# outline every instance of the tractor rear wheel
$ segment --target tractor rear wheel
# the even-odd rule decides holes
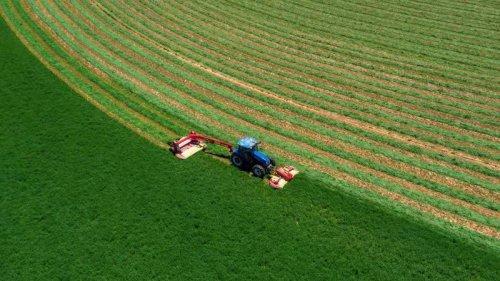
[[[257,164],[252,167],[252,171],[253,175],[257,177],[262,178],[265,176],[265,170],[262,166]]]
[[[233,165],[239,168],[241,168],[243,165],[243,160],[239,155],[235,154],[234,153],[231,157],[231,161]]]

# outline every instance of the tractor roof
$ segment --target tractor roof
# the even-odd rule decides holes
[[[255,138],[249,137],[242,137],[238,142],[238,146],[249,149],[253,148],[258,142]]]

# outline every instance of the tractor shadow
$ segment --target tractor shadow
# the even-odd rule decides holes
[[[209,155],[214,157],[223,159],[230,160],[230,155],[227,155],[227,153],[216,152],[214,151],[204,150],[204,154],[205,153]]]

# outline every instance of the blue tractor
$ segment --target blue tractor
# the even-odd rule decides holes
[[[170,149],[179,159],[186,159],[198,152],[203,150],[207,147],[206,142],[225,147],[230,150],[232,164],[240,169],[251,171],[255,177],[263,178],[267,175],[270,175],[269,181],[269,185],[277,190],[283,188],[286,183],[292,180],[299,171],[292,166],[288,165],[287,166],[275,167],[275,161],[263,152],[258,149],[259,143],[255,138],[249,137],[245,137],[239,140],[235,148],[231,143],[191,131],[188,135],[172,142]]]
[[[244,137],[238,141],[236,149],[233,147],[231,151],[231,160],[232,164],[240,169],[245,170],[250,170],[254,176],[261,178],[272,172],[275,166],[275,161],[263,152],[258,149],[259,142],[255,138],[249,137]]]

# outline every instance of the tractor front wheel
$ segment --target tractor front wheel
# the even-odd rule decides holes
[[[235,154],[234,153],[231,157],[231,161],[233,165],[239,168],[241,168],[243,165],[243,160],[239,155]]]
[[[262,178],[265,176],[265,169],[260,165],[255,165],[252,167],[252,171],[253,175],[257,177]]]

